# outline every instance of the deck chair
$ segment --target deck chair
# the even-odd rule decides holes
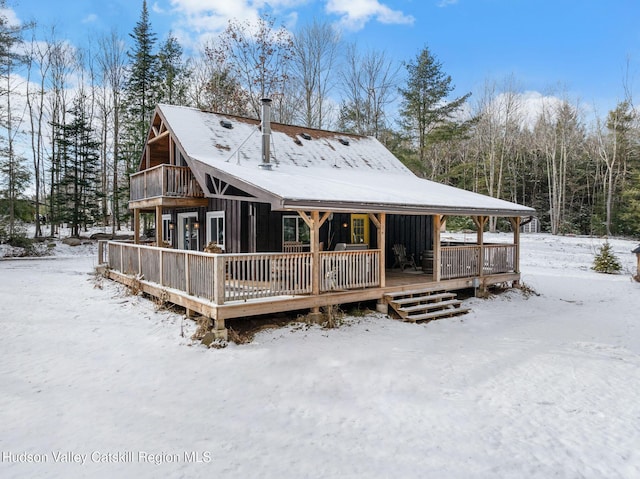
[[[396,244],[392,247],[394,255],[395,260],[392,268],[395,268],[396,266],[400,267],[403,272],[404,268],[412,265],[415,271],[417,268],[413,254],[407,254],[406,247],[402,244]]]

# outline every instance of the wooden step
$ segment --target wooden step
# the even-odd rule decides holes
[[[434,311],[417,315],[412,315],[402,319],[403,321],[410,322],[419,322],[443,318],[447,317],[451,317],[460,315],[465,314],[470,311],[468,308],[457,308],[453,309],[449,309]]]
[[[446,301],[441,301],[430,303],[426,303],[398,308],[397,309],[398,312],[404,312],[409,313],[417,311],[433,310],[438,309],[442,309],[451,306],[459,308],[463,301],[456,299]]]
[[[395,305],[401,306],[405,304],[409,304],[414,303],[421,301],[433,301],[437,300],[455,298],[457,294],[451,293],[439,293],[438,294],[419,296],[417,296],[406,298],[393,299],[389,301]]]
[[[398,291],[386,293],[385,296],[389,298],[393,298],[407,296],[423,295],[439,293],[443,291],[440,289],[434,289],[425,288],[421,289],[401,291]]]

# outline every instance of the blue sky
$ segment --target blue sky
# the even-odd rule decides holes
[[[279,21],[291,28],[308,22],[314,17],[340,25],[345,41],[355,41],[363,48],[382,49],[400,61],[411,60],[426,45],[441,61],[444,71],[453,77],[457,96],[469,91],[478,92],[487,78],[499,81],[512,74],[523,91],[557,94],[563,90],[572,98],[609,111],[624,94],[623,85],[627,63],[632,86],[640,88],[640,0],[293,0],[148,0],[153,30],[162,38],[172,29],[186,48],[196,45],[200,38],[220,32],[229,18],[253,19],[268,6]],[[8,6],[12,8],[20,21],[36,20],[42,26],[56,25],[60,35],[79,45],[96,35],[114,28],[125,36],[131,32],[140,15],[142,0],[8,0]]]

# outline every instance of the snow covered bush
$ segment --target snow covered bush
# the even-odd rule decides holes
[[[618,273],[622,268],[621,264],[619,260],[612,251],[611,246],[607,241],[600,248],[594,259],[594,263],[592,269],[598,272],[610,274]]]

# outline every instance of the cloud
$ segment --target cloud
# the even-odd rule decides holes
[[[158,3],[159,2],[154,2],[151,7],[151,8],[154,13],[161,14],[165,14],[166,12],[166,10],[161,7]]]
[[[98,20],[98,16],[95,14],[90,14],[83,19],[82,18],[82,23],[84,24],[93,23],[97,21]]]
[[[6,18],[8,25],[13,27],[20,26],[22,23],[13,9],[9,8],[1,8],[0,11],[0,16],[2,16]]]
[[[449,6],[449,5],[453,5],[458,3],[458,0],[441,0],[438,4],[437,6],[443,8]]]
[[[345,28],[352,30],[360,30],[372,19],[385,24],[413,24],[415,18],[410,15],[406,15],[400,11],[392,9],[376,0],[328,0],[325,8],[327,13],[340,15],[342,17],[340,21]]]

